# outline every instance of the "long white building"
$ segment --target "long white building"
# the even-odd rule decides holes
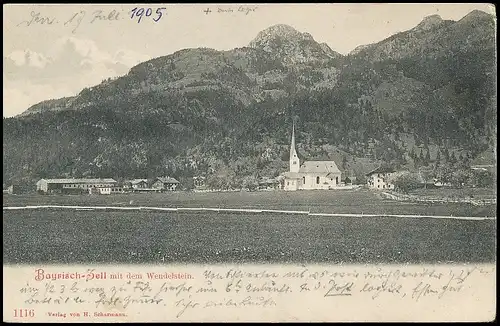
[[[68,193],[89,192],[89,189],[94,188],[109,188],[116,187],[117,181],[111,178],[97,179],[84,179],[86,178],[76,179],[72,178],[70,179],[41,179],[36,183],[37,191],[45,193]]]

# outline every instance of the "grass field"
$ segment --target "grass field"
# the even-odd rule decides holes
[[[266,263],[412,263],[481,262],[495,262],[496,220],[469,220],[393,217],[330,217],[268,213],[167,212],[149,211],[93,211],[41,209],[3,210],[3,226],[4,264],[109,263]],[[183,193],[112,195],[108,196],[28,196],[4,195],[4,206],[49,205],[195,207],[252,208],[295,210],[329,213],[402,214],[471,216],[496,216],[496,207],[476,207],[464,204],[446,204],[432,205],[384,200],[374,192],[360,190],[354,191],[265,192],[241,193]]]
[[[338,218],[277,214],[261,215],[255,214],[123,212],[68,211],[25,210],[21,211],[4,211],[3,226],[4,264],[75,263],[231,263],[316,263],[430,263],[463,262],[495,262],[496,220],[475,221],[422,218],[366,218],[344,217]]]
[[[428,215],[492,217],[496,216],[496,205],[478,207],[467,204],[448,203],[436,204],[401,202],[381,198],[376,192],[363,189],[357,190],[337,190],[286,192],[282,191],[268,192],[220,192],[204,193],[182,192],[140,194],[125,194],[101,196],[97,195],[66,196],[22,195],[3,195],[3,206],[50,205],[117,206],[148,206],[171,207],[202,207],[274,209],[281,210],[303,210],[315,213],[381,214],[413,214]]]
[[[465,198],[470,197],[480,199],[489,199],[496,198],[496,189],[488,188],[446,188],[426,189],[421,188],[410,191],[410,194],[429,197],[448,198]]]

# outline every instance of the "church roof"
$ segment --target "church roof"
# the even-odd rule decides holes
[[[300,179],[302,177],[300,173],[294,172],[286,172],[282,175],[284,175],[286,179]]]
[[[299,173],[341,173],[336,164],[334,161],[305,161],[300,167]]]
[[[293,123],[292,129],[292,133],[290,149],[290,160],[291,160],[298,157],[296,150],[295,139],[294,125]]]

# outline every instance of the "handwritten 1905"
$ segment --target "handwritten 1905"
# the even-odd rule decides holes
[[[138,17],[138,18],[137,22],[140,23],[142,18],[145,16],[147,17],[151,17],[153,13],[153,9],[151,8],[141,8],[135,7],[137,8],[132,9],[130,13],[131,13],[131,19],[134,19],[134,17]],[[164,7],[161,8],[157,8],[155,12],[156,18],[152,18],[152,19],[155,23],[159,21],[162,17],[164,13],[162,12],[167,9]]]

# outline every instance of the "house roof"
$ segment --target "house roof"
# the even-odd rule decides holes
[[[391,173],[395,172],[395,170],[391,168],[387,167],[379,167],[367,173],[366,176],[368,176],[377,173]]]
[[[71,178],[67,179],[41,179],[39,182],[43,180],[44,181],[48,183],[62,184],[75,183],[85,184],[88,183],[116,183],[117,181],[111,178],[95,179],[86,179],[82,178],[80,179],[74,178]]]
[[[166,183],[173,184],[179,183],[180,182],[175,179],[176,178],[167,177],[159,177],[154,180],[158,180],[162,182],[162,183]]]
[[[300,167],[299,172],[302,173],[341,173],[336,164],[334,161],[305,161]]]
[[[134,185],[136,184],[143,183],[143,182],[147,183],[149,181],[146,179],[134,179],[129,181],[127,181]]]

